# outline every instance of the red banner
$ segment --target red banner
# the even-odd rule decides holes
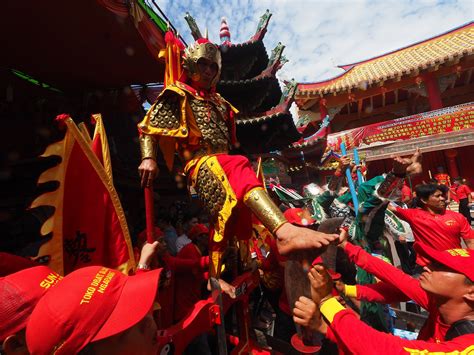
[[[418,138],[426,136],[458,131],[474,127],[474,102],[464,104],[438,110],[427,112],[361,127],[328,135],[327,144],[327,150],[332,150],[336,152],[340,152],[340,144],[344,142],[348,150],[355,148],[365,148],[389,143],[400,140],[406,140]]]
[[[49,146],[43,156],[59,155],[62,159],[61,163],[45,171],[39,178],[38,183],[43,183],[49,181],[59,181],[59,186],[56,190],[39,196],[32,204],[32,208],[44,205],[53,206],[55,210],[54,214],[43,224],[41,232],[44,236],[52,234],[52,239],[46,239],[39,250],[38,257],[47,257],[49,261],[47,265],[60,274],[67,274],[74,270],[85,266],[100,265],[118,269],[127,274],[134,265],[134,258],[128,228],[120,201],[111,179],[103,165],[91,148],[90,143],[84,136],[69,116],[61,115],[61,120],[67,125],[67,131],[63,140]],[[101,154],[104,146],[97,143],[96,147]],[[107,150],[102,158],[109,155]]]

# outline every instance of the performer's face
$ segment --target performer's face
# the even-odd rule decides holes
[[[446,208],[446,198],[445,194],[441,191],[440,190],[436,190],[433,194],[430,195],[428,199],[424,200],[422,198],[422,201],[426,207],[434,211],[439,213],[443,212]]]
[[[199,72],[199,78],[196,82],[197,85],[205,89],[210,89],[213,81],[218,71],[218,65],[210,60],[204,58],[200,58],[197,63],[198,68]]]

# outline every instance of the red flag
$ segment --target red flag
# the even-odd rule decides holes
[[[63,140],[49,146],[42,156],[60,155],[62,159],[60,164],[46,171],[40,177],[37,183],[43,183],[49,181],[59,181],[59,186],[57,190],[43,194],[32,203],[31,208],[46,205],[55,206],[55,214],[43,224],[41,231],[42,235],[52,234],[52,239],[44,243],[39,250],[38,257],[49,257],[49,266],[60,274],[66,274],[81,267],[93,265],[101,265],[118,269],[127,274],[135,263],[128,229],[124,213],[117,193],[104,167],[92,150],[89,143],[69,116],[63,115],[57,117],[66,124],[67,131]]]

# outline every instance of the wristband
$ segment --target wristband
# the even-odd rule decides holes
[[[139,263],[137,266],[137,270],[150,270],[150,266],[146,264]]]

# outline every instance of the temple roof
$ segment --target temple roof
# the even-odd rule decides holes
[[[436,66],[463,56],[474,54],[474,22],[471,22],[445,33],[394,51],[369,59],[360,62],[339,66],[345,72],[333,78],[324,81],[311,83],[298,83],[297,96],[301,98],[307,96],[341,92],[369,85],[390,79],[399,78],[410,73]]]
[[[288,99],[270,110],[251,117],[238,117],[236,122],[237,128],[237,136],[243,148],[249,153],[265,153],[286,147],[293,142],[301,137],[295,127],[292,116],[289,109],[293,100]]]

